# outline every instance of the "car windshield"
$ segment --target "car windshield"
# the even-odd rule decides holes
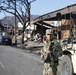
[[[10,38],[10,36],[2,36],[2,38]]]
[[[69,44],[73,42],[73,39],[69,38],[65,40],[64,39],[63,43]]]
[[[70,37],[67,41],[67,45],[68,44],[72,43],[72,39]]]

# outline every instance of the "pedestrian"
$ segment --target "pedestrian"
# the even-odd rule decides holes
[[[44,61],[44,64],[43,75],[56,75],[57,73],[58,57],[62,55],[62,49],[60,45],[57,41],[55,37],[55,40],[54,37],[53,30],[51,29],[47,29],[46,32],[46,42],[42,50],[41,51],[41,57]]]

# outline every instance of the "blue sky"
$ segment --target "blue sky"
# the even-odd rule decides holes
[[[38,15],[42,15],[47,13],[50,12],[60,9],[72,4],[76,4],[76,0],[37,0],[31,3],[31,14]],[[0,15],[0,18],[4,18],[3,17],[8,15],[10,14],[0,13],[1,17]],[[28,0],[31,1],[33,0]]]
[[[37,0],[31,4],[31,12],[32,14],[36,14],[40,15],[50,12],[57,10],[61,8],[63,8],[67,6],[72,4],[76,4],[76,0]]]

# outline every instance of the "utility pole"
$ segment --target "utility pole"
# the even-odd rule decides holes
[[[27,3],[28,5],[27,4],[28,16],[28,25],[30,25],[30,15],[31,3],[37,0],[33,0]]]
[[[15,37],[15,44],[17,44],[16,32],[16,28],[17,30],[16,25],[16,0],[15,1],[15,33],[14,31]]]
[[[27,6],[28,12],[28,25],[30,25],[30,12],[31,6],[29,1],[28,4],[28,8]]]
[[[58,26],[59,26],[58,30],[57,39],[59,42],[60,44],[61,42],[61,23],[60,25],[61,17],[61,13],[57,13],[56,15],[58,20]]]

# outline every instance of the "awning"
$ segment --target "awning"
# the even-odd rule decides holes
[[[47,21],[51,21],[49,22],[56,21],[60,21],[62,19],[70,19],[70,14],[73,13],[74,14],[75,13],[76,15],[76,4],[75,4],[68,6],[64,8],[51,12],[40,16],[33,20],[35,21],[31,22],[36,25],[40,25],[48,27],[56,27],[50,23],[47,23]]]

